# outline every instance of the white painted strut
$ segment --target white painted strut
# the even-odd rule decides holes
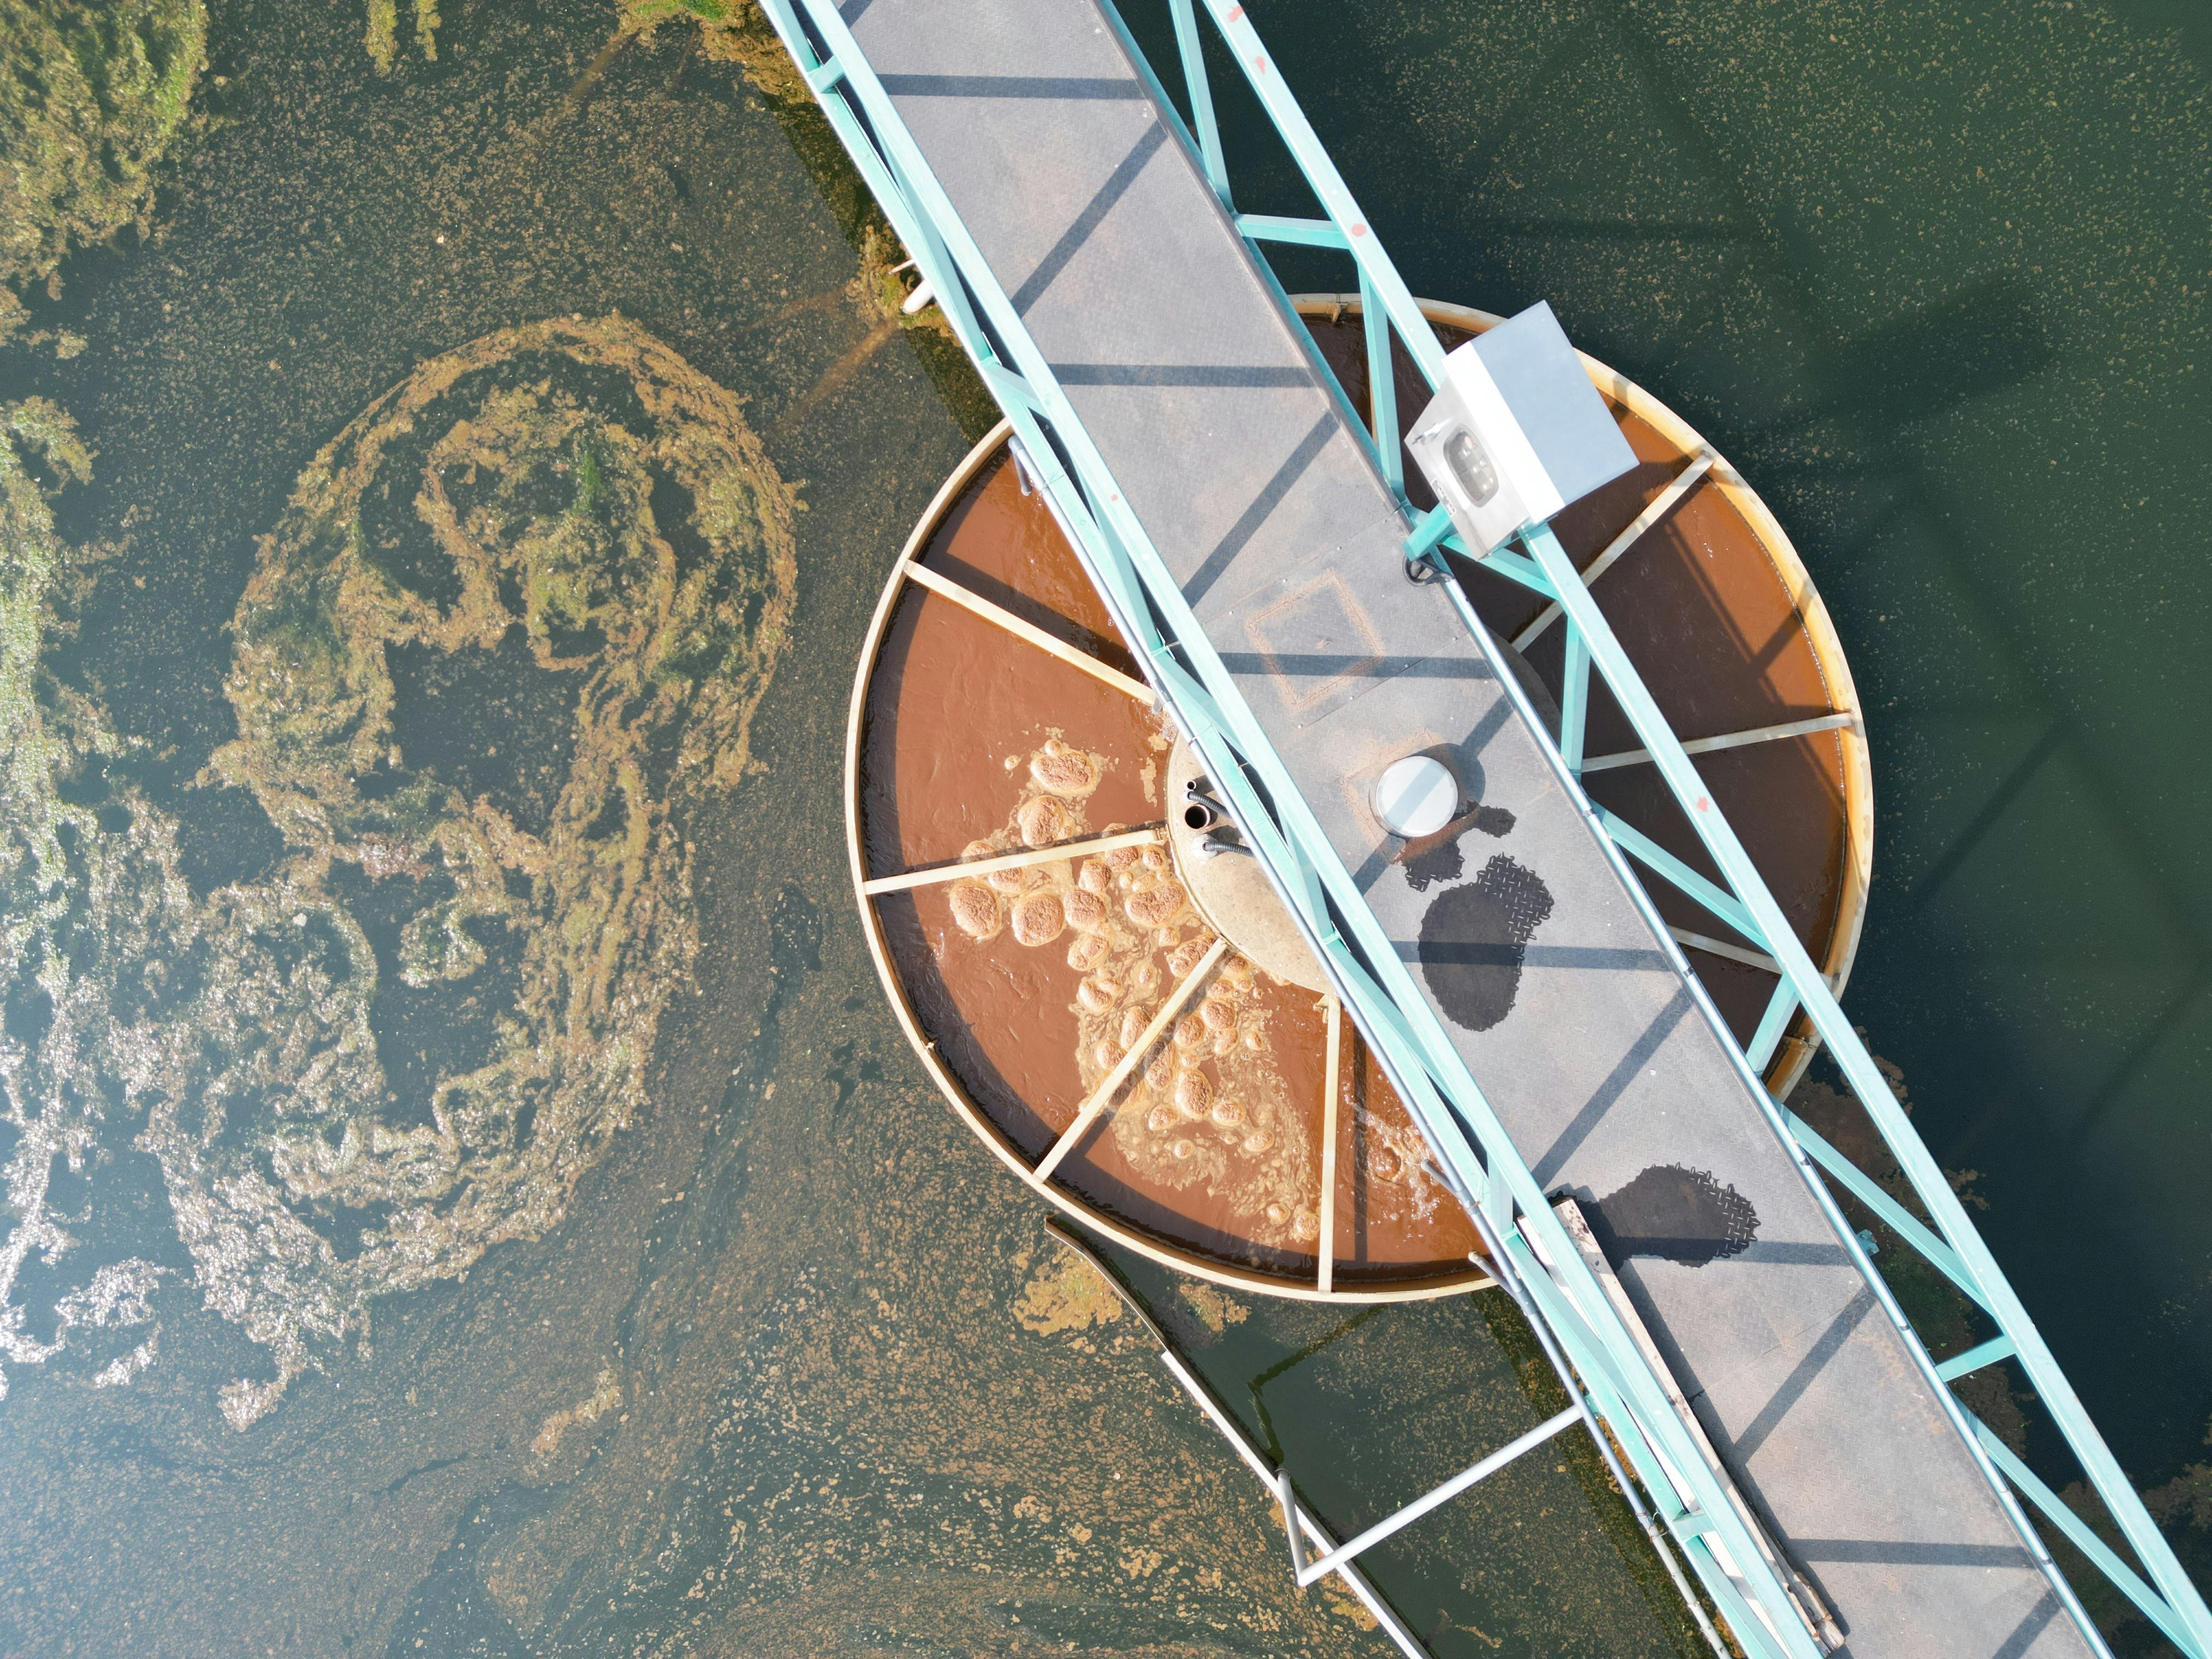
[[[1302,1588],[1315,1583],[1372,1547],[1581,1420],[1580,1407],[1570,1407],[1325,1555],[1308,1562],[1298,1527],[1288,1519],[1297,1510],[1287,1470],[1279,1470],[1276,1476],[1278,1495],[1286,1518],[1286,1528],[1297,1581]]]

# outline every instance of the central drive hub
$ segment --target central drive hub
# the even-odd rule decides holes
[[[1169,757],[1164,802],[1170,849],[1177,875],[1192,902],[1211,927],[1250,961],[1279,979],[1319,992],[1328,990],[1328,982],[1295,922],[1237,826],[1203,798],[1216,798],[1195,750],[1179,739]]]

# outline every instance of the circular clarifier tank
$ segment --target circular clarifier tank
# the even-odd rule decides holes
[[[920,1059],[957,1113],[1012,1173],[1085,1225],[1182,1271],[1249,1291],[1362,1301],[1435,1296],[1484,1285],[1474,1227],[1438,1176],[1418,1131],[1190,748],[1162,708],[1045,504],[1013,462],[1003,425],[961,463],[913,532],[885,587],[860,660],[847,739],[848,842],[863,921],[880,977]],[[1814,957],[1840,985],[1856,942],[1867,878],[1870,799],[1855,695],[1824,609],[1781,530],[1722,458],[1641,390],[1589,364],[1640,465],[1555,524],[1577,564],[1587,568],[1643,516],[1654,519],[1592,586],[1680,733],[1694,740],[1705,775]],[[1427,752],[1406,755],[1364,786],[1381,835],[1409,860],[1482,818],[1480,785]],[[1693,838],[1601,692],[1590,708],[1584,781],[1592,797],[1695,865]],[[1754,1028],[1775,983],[1759,953],[1662,890],[1654,899],[1739,1038]],[[1471,569],[1460,580],[1540,712],[1556,710],[1559,629],[1523,592]],[[1366,383],[1356,305],[1312,296],[1294,302],[1347,387]],[[1447,348],[1495,319],[1437,305],[1426,308]],[[1767,1071],[1769,1087],[1787,1088],[1812,1051],[1796,1030]],[[1424,392],[1401,363],[1401,410],[1418,409]]]

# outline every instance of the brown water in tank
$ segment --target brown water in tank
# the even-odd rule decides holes
[[[1710,473],[1613,564],[1591,590],[1673,728],[1685,738],[1735,732],[1829,714],[1837,702],[1795,598],[1755,527]],[[1841,920],[1850,851],[1844,752],[1838,733],[1825,731],[1698,756],[1697,768],[1814,960],[1823,961]],[[1693,457],[1632,409],[1609,397],[1609,407],[1640,465],[1566,509],[1553,522],[1560,544],[1578,568],[1584,568],[1674,480]],[[1586,773],[1586,792],[1717,884],[1721,876],[1654,768],[1646,764]],[[1740,1042],[1750,1039],[1776,982],[1771,972],[1688,946],[1692,965]],[[1463,583],[1478,614],[1501,640],[1514,640],[1547,606],[1540,595],[1471,563],[1461,565]],[[1304,318],[1316,345],[1367,418],[1365,335],[1358,316]],[[1592,757],[1642,746],[1601,676],[1592,675],[1584,751]],[[1662,882],[1646,884],[1665,921],[1707,936],[1725,932],[1697,904]],[[1556,621],[1525,649],[1527,660],[1555,698],[1562,684],[1564,630]],[[1394,369],[1401,422],[1429,399],[1418,369],[1394,336]],[[1409,498],[1424,511],[1434,499],[1410,459],[1405,468]],[[1435,331],[1447,351],[1473,336],[1469,331],[1439,324]]]
[[[970,1102],[1034,1163],[1054,1144],[1129,1038],[1182,977],[1212,933],[1188,903],[1176,906],[1164,848],[1096,861],[1071,858],[1001,877],[995,902],[975,880],[932,884],[876,902],[885,942],[916,1020]],[[1056,800],[1049,845],[1162,822],[1160,779],[1173,728],[1143,705],[926,589],[909,585],[887,624],[866,700],[860,742],[860,837],[872,877],[1023,847],[1039,800]],[[1307,1281],[1316,1273],[1327,1030],[1322,1000],[1230,956],[1054,1176],[1085,1203],[1166,1242],[1227,1263]],[[1407,1112],[1347,1023],[1340,1090],[1334,1272],[1340,1285],[1425,1278],[1462,1269],[1479,1242],[1470,1222],[1434,1176]],[[1040,498],[1023,493],[1016,468],[997,461],[947,515],[920,562],[1068,643],[1133,672],[1134,661]],[[1028,943],[1012,917],[1018,902],[1058,920],[1085,902],[1053,908],[1087,881],[1101,889],[1118,941],[1109,949],[1063,922],[1047,941]],[[1069,799],[1036,783],[1048,750],[1094,764],[1096,785]]]

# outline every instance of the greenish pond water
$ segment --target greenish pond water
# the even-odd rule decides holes
[[[987,416],[934,337],[888,329],[860,216],[823,140],[677,25],[614,49],[609,6],[447,4],[427,59],[405,15],[380,75],[354,5],[216,4],[199,113],[143,236],[72,253],[0,360],[0,405],[48,398],[91,447],[90,475],[0,532],[64,554],[38,599],[11,562],[8,649],[51,676],[12,720],[11,825],[10,948],[46,953],[8,987],[6,1292],[0,1319],[0,1650],[10,1654],[1371,1654],[1388,1650],[1338,1596],[1292,1591],[1273,1511],[1113,1306],[1055,1253],[1037,1212],[927,1087],[885,1008],[854,918],[839,823],[845,706],[866,619],[903,535]],[[1836,617],[1870,716],[1878,807],[1875,896],[1849,999],[1947,1168],[1972,1170],[1981,1223],[2123,1460],[2202,1571],[2212,1376],[2212,892],[2196,846],[2212,805],[2205,361],[2211,32],[2194,7],[1405,4],[1262,12],[1276,57],[1417,292],[1504,310],[1548,297],[1579,341],[1674,405],[1742,468],[1792,533]],[[1474,1299],[1352,1314],[1197,1292],[1122,1264],[1218,1392],[1340,1524],[1358,1524],[1550,1413],[1523,1332]],[[1686,1652],[1683,1620],[1565,1440],[1377,1551],[1372,1571],[1440,1656]],[[1297,210],[1296,191],[1231,99],[1242,205]],[[39,500],[67,469],[21,440]]]

